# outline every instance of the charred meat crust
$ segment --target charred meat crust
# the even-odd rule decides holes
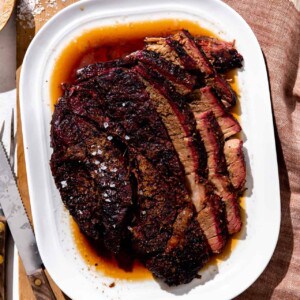
[[[93,91],[93,99],[101,108],[103,114],[109,121],[106,130],[111,134],[112,138],[116,137],[122,141],[133,153],[137,152],[143,155],[159,170],[166,176],[183,179],[184,174],[176,153],[167,133],[166,129],[149,98],[144,85],[139,79],[138,75],[133,71],[121,68],[115,68],[106,73],[74,86],[74,91],[81,93],[80,97],[84,99],[85,92]]]
[[[74,114],[69,110],[66,100],[62,98],[56,108],[52,121],[52,129],[51,133],[52,145],[54,149],[51,159],[51,169],[55,179],[56,184],[61,194],[63,201],[78,224],[81,230],[88,236],[94,239],[98,239],[102,237],[107,248],[114,253],[118,252],[125,234],[124,230],[128,221],[128,214],[132,205],[132,196],[131,187],[129,181],[129,173],[128,168],[125,164],[122,153],[117,149],[113,145],[107,138],[106,134],[97,130],[92,124]]]
[[[184,67],[188,70],[198,70],[206,77],[211,77],[215,73],[213,69],[201,48],[196,45],[192,36],[186,30],[182,30],[171,36],[166,38],[167,44],[174,50],[175,50]]]
[[[195,278],[201,267],[208,261],[210,254],[208,250],[205,246],[206,244],[204,238],[199,229],[199,224],[195,218],[190,218],[189,220],[185,220],[189,225],[180,228],[179,236],[175,236],[178,242],[174,247],[169,247],[167,251],[158,254],[146,260],[146,266],[156,277],[161,279],[171,286],[190,282],[194,278]],[[186,211],[182,211],[182,213],[187,213]],[[181,217],[179,213],[178,218]]]
[[[241,68],[243,63],[243,58],[234,47],[234,42],[227,42],[214,38],[205,36],[201,36],[196,38],[195,39],[196,44],[201,47],[205,54],[216,70],[217,72],[224,73],[233,69],[237,68]]]
[[[173,229],[173,224],[175,221],[179,210],[183,207],[190,205],[188,193],[179,186],[172,187],[172,190],[169,190],[170,184],[169,186],[163,177],[158,175],[156,170],[144,156],[137,155],[133,171],[137,179],[138,185],[138,198],[137,202],[138,208],[138,214],[132,225],[133,242],[133,246],[137,254],[144,256],[160,252],[164,252],[168,242],[172,235]]]
[[[78,70],[77,69],[76,76],[76,82],[79,83],[79,82],[87,80],[96,76],[101,76],[99,75],[109,72],[111,68],[112,69],[120,67],[130,67],[135,64],[135,60],[125,59],[117,59],[117,60],[102,62],[89,65]]]
[[[196,83],[196,78],[178,66],[163,58],[157,53],[153,51],[149,51],[143,50],[145,51],[137,51],[128,56],[132,59],[134,58],[138,62],[140,62],[158,72],[163,76],[170,80],[176,87],[176,88],[180,90],[182,94],[186,94],[192,91]]]

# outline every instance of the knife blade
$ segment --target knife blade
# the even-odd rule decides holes
[[[43,264],[38,249],[35,237],[21,198],[16,182],[16,179],[8,160],[7,153],[1,140],[0,142],[0,203],[5,216],[13,238],[24,266],[27,275],[31,284],[36,299],[56,299],[45,274],[43,268]]]

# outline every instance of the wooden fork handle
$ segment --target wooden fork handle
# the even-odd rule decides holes
[[[8,227],[6,219],[4,216],[0,216],[0,298],[1,300],[5,300],[6,298],[6,245],[7,231]]]
[[[45,273],[43,269],[39,269],[33,274],[29,276],[28,277],[29,280],[34,294],[36,299],[39,300],[56,300],[56,298],[50,285]]]

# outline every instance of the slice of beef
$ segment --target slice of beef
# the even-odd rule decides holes
[[[237,98],[236,94],[227,81],[222,77],[218,75],[214,76],[214,77],[207,79],[206,84],[206,85],[210,86],[214,88],[216,94],[222,102],[226,108],[230,108],[234,106],[236,104]]]
[[[205,54],[216,70],[217,72],[224,73],[230,70],[237,68],[242,68],[243,58],[234,47],[235,42],[228,42],[220,40],[219,39],[206,36],[195,37],[196,44],[201,47]]]
[[[172,186],[172,190],[163,176],[161,176],[149,161],[143,156],[138,154],[135,159],[134,164],[133,171],[137,180],[138,192],[137,208],[138,213],[132,225],[132,232],[133,236],[132,240],[134,249],[140,256],[152,255],[158,252],[164,252],[173,231],[173,224],[177,217],[179,211],[183,208],[191,205],[188,193],[179,186]]]
[[[236,102],[236,95],[226,80],[224,79],[216,72],[199,45],[197,46],[192,36],[186,30],[182,30],[173,35],[166,38],[147,38],[145,49],[159,53],[163,58],[179,65],[186,70],[193,72],[200,72],[200,76],[198,79],[198,85],[203,85],[203,77],[205,78],[204,85],[212,86],[215,89],[218,96],[222,101],[226,107],[234,106]]]
[[[128,56],[127,59],[134,59],[144,64],[148,67],[158,72],[163,76],[172,82],[172,83],[181,94],[186,94],[191,92],[196,83],[196,78],[178,66],[163,58],[157,53],[153,51],[136,51]]]
[[[183,66],[179,57],[177,53],[170,47],[166,41],[166,38],[160,37],[146,37],[145,40],[145,49],[149,51],[152,51],[157,53],[163,58],[168,61],[172,62],[173,64],[183,68]]]
[[[243,143],[241,140],[237,139],[230,139],[225,142],[224,148],[224,152],[225,156],[230,179],[232,184],[235,189],[239,191],[243,191],[246,179],[246,169],[244,157],[243,152]]]
[[[184,67],[188,70],[198,70],[206,77],[210,77],[214,75],[214,70],[201,48],[196,45],[192,36],[191,36],[187,30],[183,30],[178,32],[173,35],[166,38],[166,43],[176,52]]]
[[[228,175],[225,157],[223,151],[224,145],[224,141],[222,133],[217,121],[212,112],[208,111],[196,116],[197,127],[202,137],[208,156],[209,179],[215,187],[216,194],[220,196],[224,202],[226,211],[227,227],[229,234],[232,234],[240,231],[242,224],[238,200],[237,196],[232,186]]]
[[[94,239],[103,238],[105,247],[114,253],[119,253],[121,243],[125,235],[125,229],[128,221],[128,216],[132,203],[132,194],[129,179],[129,172],[124,160],[122,153],[107,139],[107,135],[100,131],[94,126],[85,120],[73,114],[69,109],[66,101],[62,98],[56,106],[51,125],[51,138],[54,151],[51,158],[51,169],[64,203],[78,224],[81,230],[88,236]]]
[[[232,136],[240,132],[241,128],[237,120],[229,113],[227,111],[222,102],[216,96],[213,89],[210,87],[206,87],[194,90],[191,96],[190,106],[195,114],[196,114],[208,111],[212,111],[214,114],[221,129],[225,139],[227,139]]]
[[[96,76],[98,76],[109,71],[111,69],[119,67],[129,67],[135,64],[134,60],[126,59],[118,59],[110,61],[109,61],[92,64],[77,70],[76,73],[76,82],[78,83],[82,81],[87,80]]]
[[[208,240],[209,245],[213,253],[221,253],[225,246],[227,241],[227,229],[225,211],[225,206],[220,197],[215,194],[215,193],[207,191],[206,187],[206,197],[205,202],[203,202],[202,206],[198,213],[197,219],[200,225],[200,226]]]
[[[169,286],[188,283],[195,278],[200,268],[209,260],[209,253],[204,238],[199,229],[199,225],[196,219],[192,217],[194,212],[189,208],[185,208],[178,214],[173,227],[174,227],[173,235],[168,244],[166,251],[157,254],[147,259],[146,264],[147,268],[157,277],[165,281]]]
[[[176,92],[174,87],[159,73],[144,64],[140,63],[134,69],[143,79],[151,99],[165,126],[182,163],[184,167],[185,175],[195,173],[202,177],[206,177],[207,169],[207,159],[205,150],[201,139],[196,129],[196,123],[192,113],[183,97]]]
[[[140,74],[144,79],[150,96],[168,131],[169,135],[178,154],[185,171],[186,183],[188,187],[191,198],[199,214],[198,220],[211,248],[212,252],[219,253],[224,246],[226,240],[222,218],[218,209],[212,209],[216,206],[211,203],[211,199],[207,194],[206,182],[207,172],[207,157],[203,143],[196,129],[196,124],[193,115],[186,102],[181,95],[177,93],[172,85],[159,73],[151,69],[150,65],[144,66],[141,62],[134,70]],[[205,213],[206,219],[202,217]]]

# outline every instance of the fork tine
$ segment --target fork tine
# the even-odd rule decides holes
[[[5,121],[3,121],[0,132],[0,140],[1,142],[3,137],[5,125]]]
[[[11,122],[10,139],[10,155],[9,159],[12,169],[14,169],[14,158],[15,148],[15,144],[14,127],[14,109],[12,109]]]

